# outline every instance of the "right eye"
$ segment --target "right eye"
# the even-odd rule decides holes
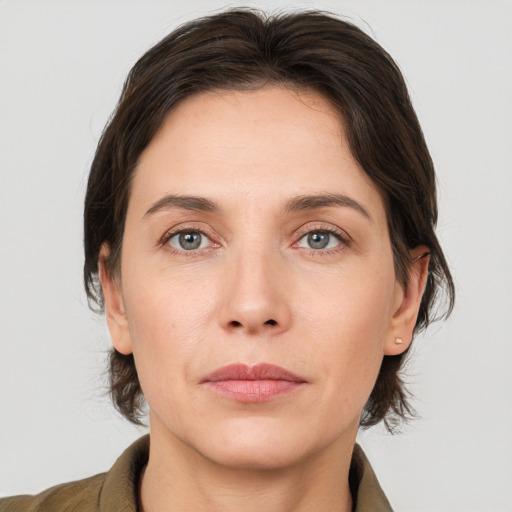
[[[182,251],[193,251],[206,248],[211,242],[209,238],[203,233],[199,231],[188,230],[186,231],[182,231],[176,232],[170,235],[167,242],[172,248]]]

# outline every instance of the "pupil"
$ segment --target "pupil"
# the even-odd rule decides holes
[[[180,245],[185,249],[190,250],[196,249],[200,246],[201,242],[201,234],[196,232],[189,232],[187,233],[182,233],[179,238]]]
[[[319,249],[323,249],[328,245],[330,236],[328,233],[317,232],[309,234],[308,239],[308,243],[312,248]]]

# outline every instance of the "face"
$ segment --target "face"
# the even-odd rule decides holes
[[[383,199],[350,154],[340,118],[325,99],[311,92],[299,93],[276,87],[254,91],[209,92],[191,97],[175,107],[141,157],[133,181],[124,234],[120,275],[112,281],[105,271],[101,272],[109,326],[115,347],[122,353],[133,352],[143,392],[149,405],[152,434],[223,465],[242,467],[283,467],[355,438],[360,414],[376,380],[383,355],[404,351],[412,334],[418,299],[396,281]],[[406,341],[396,346],[396,336]]]

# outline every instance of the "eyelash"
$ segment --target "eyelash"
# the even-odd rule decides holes
[[[168,232],[163,236],[159,244],[164,247],[171,253],[179,256],[188,257],[195,256],[202,252],[209,251],[215,248],[220,246],[220,244],[216,243],[211,240],[212,237],[207,234],[203,229],[192,226],[189,227],[176,229]],[[186,251],[187,250],[180,250],[176,249],[169,244],[170,240],[176,236],[176,235],[185,234],[188,233],[198,233],[205,237],[209,239],[212,245],[206,248]]]
[[[328,226],[317,226],[299,230],[296,241],[292,244],[292,248],[306,250],[311,256],[322,256],[335,254],[343,250],[351,245],[351,238],[344,232]],[[208,252],[220,246],[220,244],[213,242],[211,237],[202,229],[191,226],[189,227],[176,229],[168,232],[161,238],[159,245],[164,247],[173,254],[185,257],[192,257],[204,252]],[[189,250],[180,250],[176,249],[169,244],[171,239],[178,235],[188,233],[198,233],[210,240],[211,244],[208,248]],[[327,233],[334,236],[339,242],[339,245],[330,249],[317,249],[301,247],[295,247],[304,237],[313,233]]]
[[[311,227],[311,226],[299,231],[298,237],[296,242],[292,245],[295,246],[306,236],[312,233],[327,233],[334,236],[339,241],[339,245],[330,249],[299,248],[306,251],[313,256],[326,256],[335,254],[343,250],[351,245],[351,239],[347,233],[329,226],[321,225],[319,226]]]

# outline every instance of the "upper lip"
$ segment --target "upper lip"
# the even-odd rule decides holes
[[[229,380],[284,380],[294,382],[305,382],[307,380],[283,368],[276,365],[265,363],[261,363],[253,366],[249,366],[241,363],[236,363],[218,368],[204,378],[201,382],[213,382]]]

